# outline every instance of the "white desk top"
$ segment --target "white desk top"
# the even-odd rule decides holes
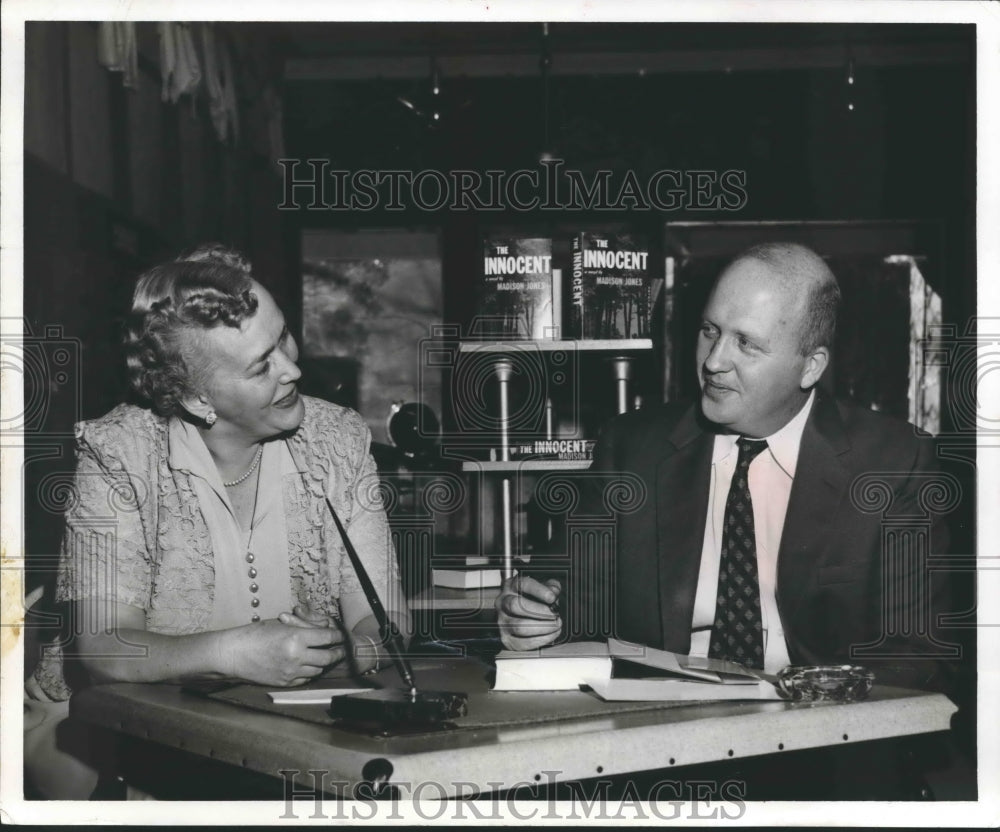
[[[357,783],[363,781],[362,770],[375,759],[392,767],[391,782],[407,784],[434,782],[466,795],[472,782],[485,791],[509,788],[547,778],[546,771],[559,773],[559,780],[575,780],[796,750],[947,730],[956,707],[943,695],[876,686],[868,701],[853,704],[766,702],[694,704],[654,710],[629,710],[532,722],[548,693],[494,693],[486,689],[480,664],[458,662],[455,670],[419,673],[430,689],[469,690],[470,727],[429,734],[375,738],[325,725],[196,696],[169,685],[114,684],[92,688],[73,697],[73,717],[120,732],[274,776],[279,769],[328,771],[331,782]],[[523,714],[523,718],[489,724],[492,711]],[[582,692],[562,696],[590,697]],[[399,683],[386,675],[385,684]]]

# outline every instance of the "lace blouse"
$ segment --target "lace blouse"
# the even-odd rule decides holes
[[[179,636],[211,629],[215,602],[215,556],[205,518],[188,470],[171,466],[169,421],[134,405],[120,405],[102,418],[77,425],[77,467],[74,492],[66,508],[66,526],[56,587],[56,600],[107,599],[145,609],[147,630]],[[281,491],[286,525],[288,566],[292,599],[326,615],[340,616],[340,597],[362,591],[324,500],[328,496],[346,528],[387,609],[406,609],[405,600],[395,596],[401,584],[374,463],[369,451],[370,431],[357,412],[304,396],[305,414],[300,428],[285,439],[293,464],[281,469]],[[68,698],[70,691],[63,678],[61,648],[48,647],[34,674],[46,694],[56,700]]]

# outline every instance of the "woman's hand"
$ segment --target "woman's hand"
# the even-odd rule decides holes
[[[382,663],[382,655],[380,650],[381,638],[376,635],[368,635],[369,631],[377,631],[377,624],[372,617],[360,624],[352,634],[350,639],[354,653],[354,671],[360,674],[379,668]],[[279,614],[278,619],[282,623],[297,627],[306,628],[342,626],[337,620],[314,611],[309,606],[297,605],[292,612]]]
[[[269,620],[226,631],[229,635],[221,648],[228,651],[229,675],[258,684],[278,686],[292,686],[302,684],[319,675],[329,667],[344,660],[346,656],[345,637],[339,627],[322,625],[293,613],[294,623],[287,623],[280,620]]]
[[[309,628],[332,628],[340,626],[338,621],[332,617],[313,611],[308,605],[296,605],[291,613],[282,613],[278,615],[278,620],[282,623],[293,626]]]

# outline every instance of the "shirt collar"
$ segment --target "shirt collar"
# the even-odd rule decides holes
[[[772,457],[781,469],[792,479],[795,475],[799,449],[803,432],[816,396],[815,390],[812,390],[808,399],[795,417],[773,434],[764,438],[768,444],[768,449]],[[712,461],[713,465],[729,456],[734,451],[739,434],[718,434],[714,442]]]
[[[175,416],[170,418],[168,425],[168,464],[172,469],[181,470],[208,479],[217,474],[213,460],[200,434],[196,428],[184,420]]]
[[[221,484],[217,468],[198,429],[184,420],[174,416],[168,421],[168,463],[170,468],[180,470],[214,483]],[[280,461],[280,474],[303,472],[307,469],[299,463],[298,457],[286,451],[288,443],[283,441],[279,444],[284,447],[283,452],[277,457]],[[265,444],[265,453],[273,443],[269,442]]]

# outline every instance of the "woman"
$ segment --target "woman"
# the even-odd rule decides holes
[[[77,624],[70,650],[91,679],[98,681],[158,682],[230,677],[267,686],[298,685],[347,660],[361,673],[384,664],[378,628],[326,505],[329,496],[396,626],[407,635],[411,626],[369,447],[370,431],[356,412],[298,394],[297,347],[270,293],[251,276],[249,265],[234,251],[211,245],[146,272],[137,282],[125,344],[131,387],[149,406],[120,405],[103,418],[77,425],[76,495],[67,511],[56,601],[73,602]],[[69,697],[60,650],[49,650],[28,686],[39,700],[62,703]]]

